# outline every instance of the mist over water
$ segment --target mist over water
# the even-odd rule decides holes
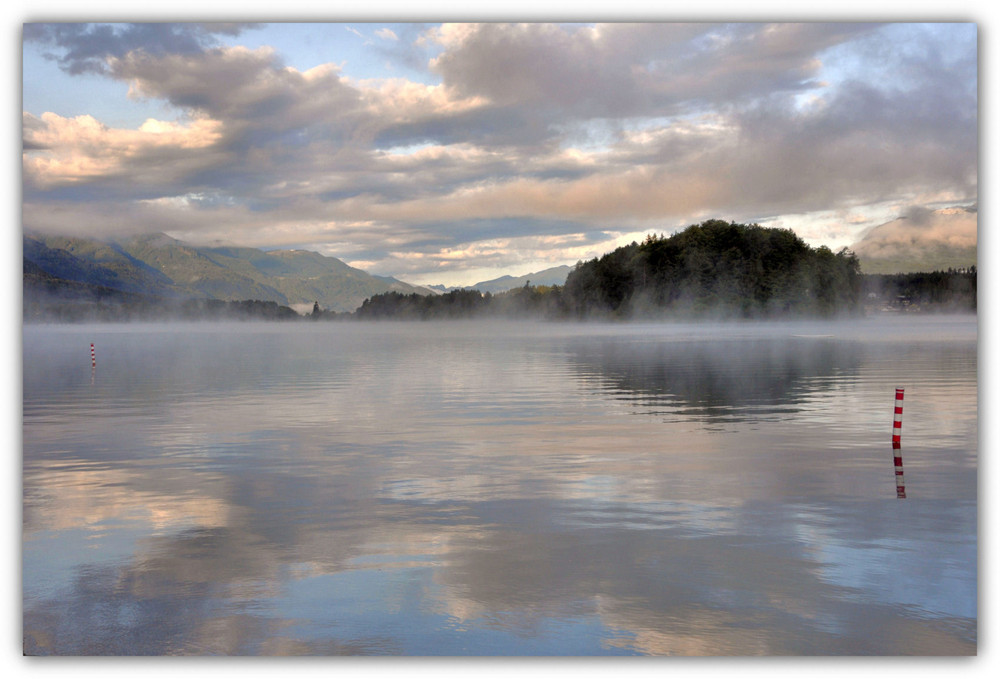
[[[24,650],[34,654],[721,654],[969,654],[977,652],[977,332],[975,316],[875,318],[851,323],[585,324],[509,323],[391,323],[26,326],[24,332]],[[894,388],[906,387],[902,442],[907,498],[898,500],[890,439]],[[97,370],[91,370],[89,343],[95,343]]]

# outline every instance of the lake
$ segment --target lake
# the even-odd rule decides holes
[[[26,325],[23,331],[23,640],[26,654],[189,655],[965,655],[977,653],[977,318],[897,315],[840,323],[296,323],[101,325]],[[905,388],[901,450],[891,449],[895,388]],[[903,476],[898,490],[894,452],[901,456]]]

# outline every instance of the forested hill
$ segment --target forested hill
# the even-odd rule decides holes
[[[626,317],[675,315],[679,316],[760,318],[785,316],[827,316],[858,313],[861,279],[858,259],[846,249],[836,254],[826,247],[812,248],[789,230],[709,220],[668,237],[648,236],[643,243],[632,243],[596,259],[578,265],[568,276],[561,299],[569,314],[580,317]]]

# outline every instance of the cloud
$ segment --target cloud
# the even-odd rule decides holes
[[[149,54],[194,54],[216,44],[218,35],[235,36],[257,25],[248,23],[146,23],[112,24],[56,23],[28,23],[23,28],[23,41],[51,45],[64,53],[49,55],[67,72],[72,74],[91,73],[107,73],[107,59],[114,57],[121,57],[134,50],[141,50]]]
[[[375,31],[375,35],[385,40],[396,41],[400,40],[395,32],[390,29],[386,28],[382,28]]]
[[[24,114],[24,137],[27,148],[45,153],[28,153],[24,161],[25,187],[41,189],[74,184],[91,180],[127,179],[132,183],[142,183],[142,174],[137,165],[148,162],[154,156],[173,173],[183,174],[185,168],[200,167],[206,158],[186,153],[212,146],[220,138],[219,122],[208,119],[195,120],[188,125],[149,119],[137,130],[110,129],[90,116],[64,118],[52,113],[45,113],[39,118]],[[165,181],[166,173],[158,170],[152,178],[158,183]],[[139,163],[130,162],[139,158]]]
[[[213,49],[193,55],[176,54],[155,56],[143,51],[136,51],[110,61],[110,71],[113,77],[130,83],[130,96],[160,98],[179,108],[222,118],[235,123],[252,123],[259,127],[295,128],[318,122],[322,124],[343,115],[343,107],[355,105],[356,93],[340,81],[338,69],[328,64],[303,72],[282,66],[279,56],[269,48],[250,49],[235,47]],[[337,109],[323,110],[334,105]]]
[[[443,77],[446,84],[465,94],[483,96],[499,106],[541,107],[540,114],[557,110],[572,116],[626,116],[671,115],[698,109],[712,103],[736,101],[781,91],[799,91],[816,85],[811,80],[818,67],[816,52],[860,31],[873,30],[869,25],[805,24],[756,25],[680,24],[645,23],[566,27],[554,24],[471,24],[447,25],[431,31],[428,37],[446,49],[430,66]]]
[[[470,267],[511,258],[488,255],[497,239],[564,237],[572,233],[668,231],[710,216],[746,221],[819,211],[851,212],[875,203],[975,202],[978,190],[978,138],[975,45],[959,25],[950,33],[866,24],[616,24],[606,25],[506,24],[423,26],[381,33],[385,48],[417,63],[421,54],[441,82],[430,84],[401,78],[355,81],[331,63],[303,71],[287,67],[274,49],[216,46],[215,36],[245,28],[191,25],[80,26],[43,24],[25,28],[25,40],[61,45],[63,68],[94,71],[128,84],[131,97],[163,101],[178,113],[174,121],[153,121],[135,130],[111,129],[91,117],[24,116],[25,227],[58,222],[50,203],[79,206],[77,224],[125,214],[147,226],[173,224],[172,232],[258,245],[334,243],[384,271],[403,251],[467,253]],[[849,66],[852,59],[878,59],[878,79]],[[579,258],[566,247],[564,262]]]

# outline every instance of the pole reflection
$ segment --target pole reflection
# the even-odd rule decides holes
[[[897,499],[906,499],[906,493],[901,454],[901,443],[895,440],[892,444],[893,448],[894,468]]]
[[[903,408],[904,392],[903,388],[897,388],[895,397],[892,442],[897,496],[898,499],[905,499],[906,495],[901,454],[901,424]]]

